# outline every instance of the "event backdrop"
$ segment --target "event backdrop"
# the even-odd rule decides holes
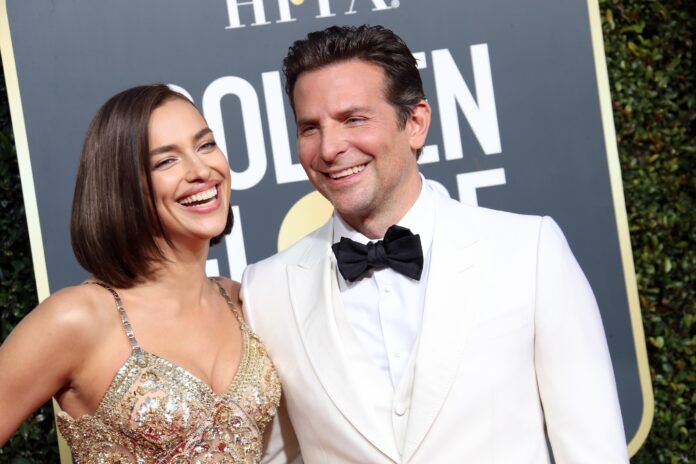
[[[416,56],[434,117],[421,163],[422,174],[438,183],[444,193],[463,202],[522,213],[552,215],[562,227],[598,299],[613,361],[630,453],[634,454],[644,440],[651,424],[653,405],[617,156],[597,1],[505,0],[122,0],[113,3],[84,0],[40,1],[2,0],[0,40],[18,152],[38,290],[41,300],[60,287],[76,284],[87,276],[72,256],[68,230],[75,175],[83,136],[96,109],[112,94],[138,84],[164,82],[183,92],[200,108],[229,160],[233,175],[232,199],[236,218],[234,233],[211,252],[207,271],[239,278],[245,265],[270,255],[320,224],[331,212],[325,201],[315,193],[297,161],[293,115],[282,89],[281,62],[290,44],[310,31],[336,24],[382,24],[402,35]]]

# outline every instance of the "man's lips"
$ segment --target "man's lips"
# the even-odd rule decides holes
[[[338,180],[358,173],[362,171],[366,167],[367,163],[358,165],[335,172],[326,173],[327,176],[334,180]]]

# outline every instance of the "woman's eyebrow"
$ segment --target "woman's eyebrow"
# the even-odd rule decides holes
[[[212,133],[212,130],[210,128],[206,127],[199,131],[194,135],[193,139],[197,141],[209,133]]]
[[[150,156],[154,156],[171,151],[173,151],[176,149],[176,145],[172,144],[168,144],[170,145],[165,145],[154,149],[150,151]],[[196,141],[200,139],[209,133],[212,133],[212,130],[210,128],[206,127],[197,132],[193,137],[193,140]]]

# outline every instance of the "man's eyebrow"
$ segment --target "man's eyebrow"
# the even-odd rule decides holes
[[[362,106],[351,106],[342,110],[338,113],[340,116],[345,117],[352,115],[350,114],[359,113],[366,113],[370,112],[369,108]]]
[[[296,126],[302,126],[307,124],[311,124],[315,122],[315,120],[311,118],[301,118],[296,120]]]
[[[368,107],[364,106],[350,106],[341,110],[336,113],[338,117],[342,119],[350,116],[356,113],[371,113],[371,111]],[[313,118],[301,118],[296,120],[296,124],[298,127],[303,125],[316,123]]]
[[[154,149],[150,151],[150,156],[154,156],[168,152],[176,150],[176,145],[172,144],[168,144],[170,145],[165,145]],[[210,128],[206,127],[197,132],[193,137],[194,142],[199,140],[209,133],[212,133],[212,130]]]

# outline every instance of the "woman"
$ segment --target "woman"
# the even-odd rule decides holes
[[[82,285],[61,290],[44,301],[19,324],[0,349],[0,446],[27,416],[53,395],[63,410],[57,414],[57,425],[70,445],[77,463],[203,462],[207,463],[256,462],[260,459],[262,430],[275,413],[281,395],[277,375],[262,345],[242,320],[238,296],[238,283],[224,279],[208,280],[204,269],[209,247],[231,231],[230,169],[202,116],[188,100],[163,85],[135,87],[115,95],[100,108],[88,129],[78,173],[71,222],[72,245],[79,263],[93,275]]]

